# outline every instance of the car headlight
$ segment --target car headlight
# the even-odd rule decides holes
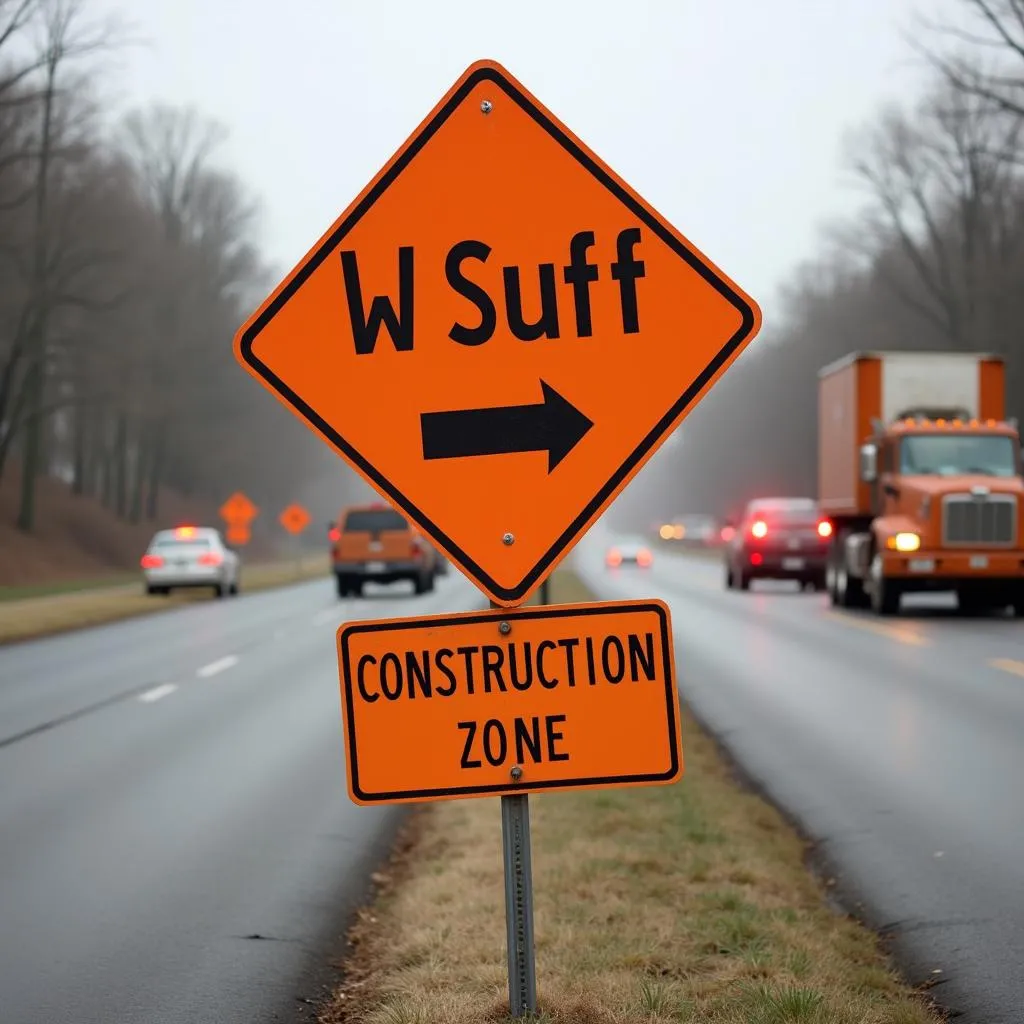
[[[887,546],[891,549],[904,553],[916,551],[921,547],[921,538],[917,533],[911,532],[899,532],[887,539]]]

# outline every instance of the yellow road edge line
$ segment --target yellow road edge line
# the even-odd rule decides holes
[[[831,620],[845,625],[870,631],[901,643],[912,646],[927,646],[933,642],[928,638],[907,628],[891,625],[837,612],[827,611],[823,614]]]
[[[997,658],[987,660],[988,666],[1017,676],[1024,677],[1024,661],[1007,658]]]

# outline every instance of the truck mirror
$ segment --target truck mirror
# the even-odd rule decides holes
[[[860,447],[860,477],[863,482],[868,483],[874,482],[877,478],[877,462],[878,450],[875,444],[865,444]]]

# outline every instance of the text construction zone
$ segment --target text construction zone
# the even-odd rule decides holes
[[[666,784],[679,780],[683,768],[669,610],[662,602],[651,600],[466,613],[434,617],[347,623],[337,631],[350,795],[358,803],[393,803],[589,787]]]

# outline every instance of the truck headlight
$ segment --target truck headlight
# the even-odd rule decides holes
[[[887,546],[891,549],[904,553],[918,551],[921,545],[921,538],[917,533],[909,532],[899,532],[894,535],[889,537],[887,541]]]

